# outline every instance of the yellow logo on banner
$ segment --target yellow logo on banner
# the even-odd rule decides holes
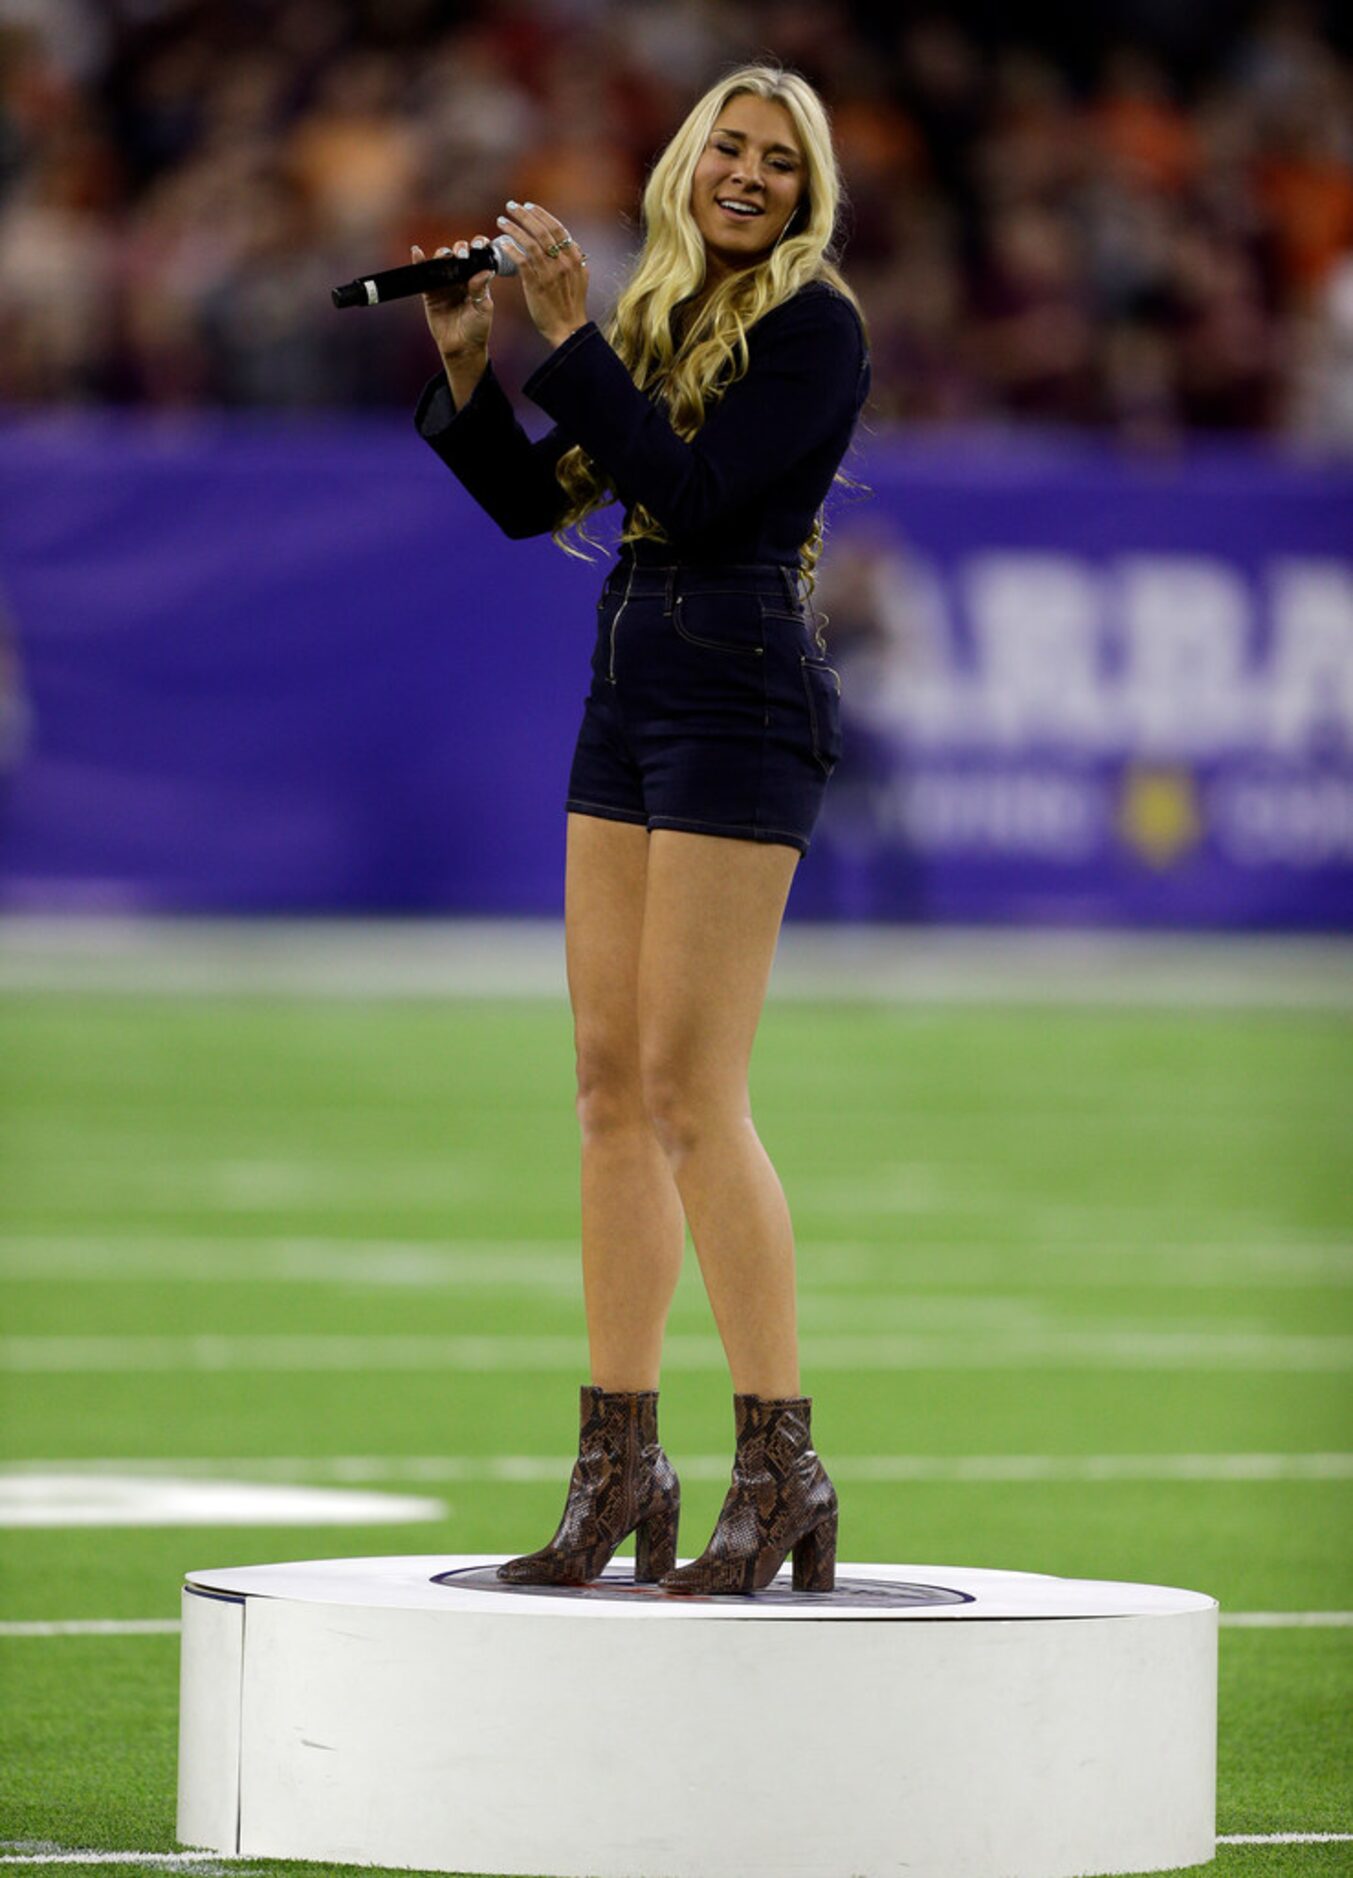
[[[1189,769],[1130,767],[1125,773],[1118,813],[1118,830],[1125,844],[1152,867],[1167,868],[1196,845],[1202,836],[1202,820],[1194,777]]]

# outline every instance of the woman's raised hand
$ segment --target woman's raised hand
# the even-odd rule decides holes
[[[421,296],[429,329],[445,363],[468,361],[486,353],[493,320],[493,303],[489,290],[495,271],[489,269],[471,277],[467,282],[435,290]],[[453,247],[457,255],[466,256],[471,250],[463,240]],[[476,236],[470,246],[475,248],[488,247],[488,237]],[[427,258],[417,245],[410,250],[415,263]],[[454,252],[449,246],[436,250],[438,256]]]
[[[518,250],[521,281],[528,312],[537,329],[552,346],[558,346],[569,334],[587,323],[587,260],[577,242],[551,213],[532,203],[520,204],[510,199],[505,207],[512,213],[496,218],[504,237]]]

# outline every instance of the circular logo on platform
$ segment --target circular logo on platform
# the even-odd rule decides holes
[[[584,1585],[517,1585],[497,1579],[495,1566],[459,1568],[433,1576],[432,1583],[497,1593],[592,1599],[643,1599],[662,1602],[775,1605],[811,1605],[819,1607],[913,1607],[962,1604],[975,1601],[971,1595],[951,1588],[866,1577],[838,1577],[833,1592],[795,1592],[788,1577],[754,1593],[703,1596],[665,1591],[655,1584],[637,1583],[625,1570],[610,1570]]]

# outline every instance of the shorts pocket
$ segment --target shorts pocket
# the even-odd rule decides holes
[[[764,656],[765,642],[763,603],[757,594],[743,590],[707,590],[678,595],[673,604],[673,623],[678,636],[690,644],[723,652],[758,657]]]
[[[807,700],[812,736],[813,756],[829,776],[840,759],[842,745],[841,724],[841,680],[838,672],[827,663],[803,656],[801,660],[801,671]]]

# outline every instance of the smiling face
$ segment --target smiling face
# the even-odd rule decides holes
[[[762,260],[778,239],[803,196],[807,178],[806,161],[788,109],[751,93],[740,93],[723,107],[696,167],[692,187],[692,212],[705,244],[708,279],[713,280]]]

